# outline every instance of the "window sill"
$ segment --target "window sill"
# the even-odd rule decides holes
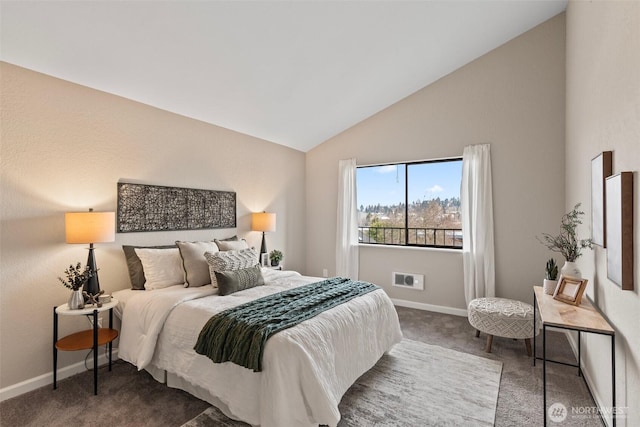
[[[445,248],[431,247],[409,246],[393,245],[371,244],[365,243],[359,243],[358,246],[361,247],[382,249],[401,250],[409,250],[426,251],[447,252],[451,253],[462,254],[462,249]]]

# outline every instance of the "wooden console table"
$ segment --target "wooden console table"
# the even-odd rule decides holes
[[[578,368],[578,375],[582,376],[581,363],[581,334],[585,332],[611,336],[612,395],[612,422],[614,427],[616,423],[615,407],[616,403],[615,386],[615,331],[595,307],[585,297],[580,306],[574,306],[554,299],[551,295],[545,294],[541,286],[534,286],[534,326],[536,321],[536,308],[539,313],[542,326],[543,352],[542,358],[543,364],[543,398],[544,426],[547,425],[546,373],[546,329],[550,327],[578,331],[578,365],[573,365],[549,360],[550,362],[561,363]],[[536,338],[534,334],[534,349],[533,364],[535,367],[535,342]]]

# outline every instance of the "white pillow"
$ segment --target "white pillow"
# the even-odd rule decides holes
[[[145,289],[149,290],[160,289],[179,284],[184,285],[184,272],[182,266],[182,261],[179,250],[177,247],[174,249],[150,249],[136,248],[135,251],[142,263],[145,279],[146,277]]]

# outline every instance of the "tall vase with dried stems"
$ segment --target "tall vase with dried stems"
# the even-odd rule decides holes
[[[538,238],[539,241],[552,251],[560,253],[563,255],[566,261],[561,270],[562,276],[568,276],[577,278],[581,278],[581,272],[578,268],[575,262],[581,255],[582,249],[587,248],[592,249],[592,239],[579,239],[577,236],[577,229],[578,225],[582,224],[581,217],[585,213],[579,210],[581,204],[577,203],[571,211],[563,216],[561,221],[560,232],[556,237],[547,233],[542,233],[542,239]]]

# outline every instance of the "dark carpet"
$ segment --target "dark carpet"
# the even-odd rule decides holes
[[[169,388],[155,381],[145,372],[139,372],[130,364],[118,360],[110,373],[105,366],[99,371],[99,396],[93,396],[93,372],[85,372],[58,382],[58,389],[54,391],[50,385],[0,403],[0,427],[35,426],[180,426],[207,409],[210,405],[181,391]],[[496,415],[496,426],[541,426],[543,422],[542,395],[542,368],[539,362],[534,368],[526,354],[523,341],[496,337],[493,342],[493,353],[484,353],[485,337],[476,338],[473,329],[463,317],[398,307],[398,313],[405,338],[500,361],[503,365]],[[558,402],[568,407],[591,407],[595,405],[575,368],[554,364],[547,364],[548,390],[548,405]],[[547,346],[548,355],[554,359],[575,363],[568,341],[562,333],[548,333]],[[559,426],[602,426],[598,417],[574,419],[569,417],[563,422],[553,424]],[[538,356],[541,352],[541,340],[538,340]]]

